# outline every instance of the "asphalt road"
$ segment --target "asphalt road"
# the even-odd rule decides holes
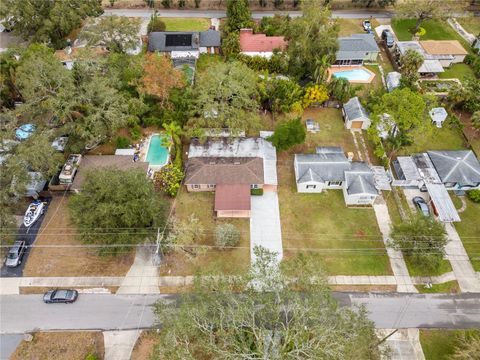
[[[81,294],[75,304],[44,304],[40,295],[8,295],[0,296],[0,334],[18,334],[30,331],[63,330],[123,330],[153,327],[155,318],[151,306],[162,295],[121,295],[99,294]],[[451,329],[470,328],[480,328],[480,294],[447,295],[443,294],[353,293],[334,293],[342,306],[350,306],[365,305],[377,328],[447,328]]]
[[[159,12],[161,17],[181,17],[222,18],[226,17],[226,11],[216,10],[171,10],[161,9]],[[394,13],[387,11],[347,10],[345,11],[332,11],[332,17],[337,18],[343,18],[358,19],[374,17],[375,18],[392,18]],[[113,15],[133,17],[150,18],[153,13],[153,11],[149,9],[105,9],[103,16],[104,15]],[[296,17],[301,16],[301,11],[252,11],[252,19],[260,19],[263,17],[271,17],[277,14],[288,14],[292,17]]]
[[[27,246],[32,245],[35,241],[48,208],[47,204],[44,213],[33,225],[28,228],[22,224],[18,230],[18,234],[16,238],[17,242],[22,240],[26,242]],[[27,261],[30,252],[30,248],[28,246],[22,259],[22,263],[18,266],[14,268],[9,268],[4,265],[4,259],[2,259],[2,266],[0,270],[0,277],[23,277],[23,270]],[[43,199],[41,200],[49,203],[50,199]]]

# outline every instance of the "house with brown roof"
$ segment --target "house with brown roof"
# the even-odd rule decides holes
[[[259,56],[267,59],[271,57],[275,49],[282,51],[286,50],[288,43],[283,36],[268,36],[264,34],[254,34],[252,29],[240,29],[240,52],[245,55],[250,56]]]
[[[463,62],[465,57],[468,53],[462,46],[459,41],[455,40],[428,40],[424,41],[420,41],[420,44],[424,50],[425,54],[438,60],[443,67],[450,67],[452,64],[461,63]]]
[[[214,138],[202,143],[198,140],[192,140],[189,150],[184,183],[188,192],[215,191],[215,212],[218,217],[250,217],[250,198],[252,189],[261,189],[265,191],[276,191],[277,186],[276,165],[276,151],[271,143],[262,138]]]

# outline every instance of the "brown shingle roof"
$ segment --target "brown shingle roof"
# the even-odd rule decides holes
[[[249,185],[254,184],[264,184],[264,178],[263,160],[257,157],[253,158],[236,157],[232,158],[222,157],[195,157],[189,159],[187,163],[185,185],[204,184],[245,184]]]
[[[82,157],[81,162],[71,186],[71,189],[80,191],[86,179],[85,177],[89,170],[97,169],[114,168],[120,170],[143,170],[146,175],[149,163],[140,161],[134,162],[133,157],[129,156],[113,155],[87,155]]]
[[[249,210],[251,209],[251,205],[250,201],[251,197],[250,190],[250,185],[244,184],[237,184],[233,185],[227,184],[217,185],[215,193],[215,211],[230,211]]]
[[[469,53],[462,46],[459,41],[455,40],[428,40],[426,41],[420,41],[421,46],[422,46],[427,54],[434,55],[465,55]]]

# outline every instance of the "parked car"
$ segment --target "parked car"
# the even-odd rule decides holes
[[[412,200],[417,209],[421,211],[421,213],[425,216],[430,216],[430,212],[428,206],[426,202],[422,197],[418,196],[417,196],[412,199]]]
[[[395,42],[393,34],[389,29],[384,29],[381,34],[382,40],[384,40],[386,44],[389,48],[394,46]]]
[[[373,31],[372,30],[372,28],[370,20],[364,20],[362,24],[364,31],[369,32]]]
[[[26,249],[26,245],[24,241],[16,241],[12,247],[9,251],[7,257],[5,261],[5,266],[10,267],[16,267],[20,265],[24,254]]]
[[[76,301],[78,297],[78,291],[70,289],[54,289],[56,290],[51,290],[45,293],[43,297],[43,301],[46,303],[72,303]]]

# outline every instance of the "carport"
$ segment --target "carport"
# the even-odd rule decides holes
[[[438,217],[440,221],[445,222],[460,222],[461,220],[455,207],[444,185],[436,183],[425,183],[429,195],[434,212]]]

